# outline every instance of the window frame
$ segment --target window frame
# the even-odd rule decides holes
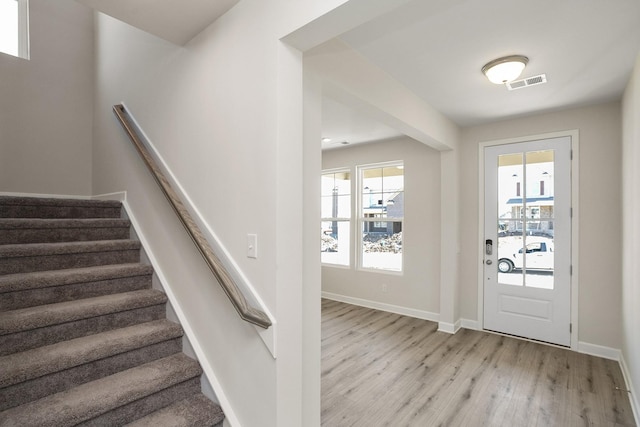
[[[353,239],[353,227],[354,205],[353,201],[354,187],[354,175],[352,169],[348,167],[343,167],[341,168],[334,168],[323,170],[321,172],[321,180],[324,175],[343,173],[349,174],[349,202],[350,206],[349,217],[323,217],[321,208],[321,216],[320,220],[321,224],[325,222],[342,222],[347,224],[349,229],[348,230],[349,243],[347,246],[347,263],[343,264],[327,262],[322,259],[322,251],[321,254],[321,266],[350,269],[353,261],[352,255]],[[321,189],[321,201],[324,196]]]
[[[357,186],[355,194],[356,208],[355,212],[356,224],[353,231],[356,233],[354,253],[356,260],[356,266],[357,270],[376,273],[403,276],[405,269],[404,236],[403,232],[403,244],[400,270],[395,270],[383,268],[373,268],[363,266],[364,241],[363,236],[364,224],[367,223],[375,224],[377,222],[393,223],[397,222],[401,223],[401,229],[404,233],[405,227],[405,218],[404,209],[402,218],[380,218],[375,215],[368,218],[364,212],[364,171],[374,169],[382,169],[390,167],[397,167],[403,170],[403,186],[402,191],[404,199],[405,189],[404,179],[406,178],[405,165],[403,160],[396,160],[394,161],[389,161],[358,165],[356,167]],[[381,190],[384,195],[384,186]]]
[[[18,0],[18,57],[28,60],[30,59],[29,23],[29,0]]]

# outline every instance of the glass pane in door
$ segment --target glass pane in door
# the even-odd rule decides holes
[[[524,278],[521,251],[524,246],[522,211],[523,197],[525,189],[524,184],[524,157],[522,153],[498,155],[498,188],[497,197],[498,207],[497,211],[498,237],[497,247],[498,253],[498,282],[502,284],[520,286],[524,285]]]
[[[546,151],[527,152],[525,156],[526,194],[524,202],[525,242],[526,240],[524,265],[525,271],[525,286],[548,289],[554,289],[554,266],[555,262],[554,241],[554,150],[544,150]]]
[[[498,280],[500,284],[552,289],[554,285],[554,184],[553,176],[554,166],[554,150],[499,155],[498,159],[498,266]]]

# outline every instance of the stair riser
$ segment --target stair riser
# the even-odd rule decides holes
[[[166,318],[165,303],[162,304],[95,317],[16,333],[0,336],[0,356],[9,354],[80,337],[141,323]]]
[[[28,272],[54,270],[116,264],[133,263],[139,262],[140,251],[136,249],[134,250],[123,250],[104,252],[88,252],[36,256],[16,257],[0,259],[0,274],[10,274]]]
[[[78,426],[89,427],[97,427],[123,425],[130,422],[147,415],[152,412],[160,409],[176,401],[184,399],[200,392],[200,377],[196,377],[167,388],[158,392],[115,409],[100,416],[78,424]]]
[[[4,410],[56,393],[66,390],[78,385],[114,374],[121,371],[177,353],[182,352],[182,337],[173,339],[102,359],[55,373],[0,389],[0,411]]]
[[[203,426],[214,427],[221,426],[224,420],[224,416],[220,408],[202,394],[199,394],[177,402],[161,410],[139,419],[130,424],[126,427],[142,427],[173,426]]]
[[[9,205],[0,205],[0,217],[5,218],[47,218],[51,219],[58,218],[62,219],[85,218],[120,218],[121,214],[121,207],[88,207],[66,206],[51,206]]]
[[[93,282],[85,282],[73,284],[19,291],[7,292],[0,295],[0,311],[5,311],[37,306],[41,305],[94,297],[150,288],[152,281],[152,275],[140,276],[120,278]]]
[[[0,244],[17,244],[40,243],[50,243],[80,241],[116,240],[125,239],[129,239],[130,235],[129,227],[109,227],[95,228],[84,227],[80,228],[56,228],[46,229],[42,228],[24,229],[0,229]]]

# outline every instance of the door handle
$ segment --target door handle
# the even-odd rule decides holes
[[[493,246],[493,242],[491,239],[487,239],[485,242],[485,251],[486,255],[492,255]]]

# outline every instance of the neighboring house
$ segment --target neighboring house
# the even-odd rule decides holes
[[[552,217],[554,196],[546,196],[544,197],[534,197],[526,198],[526,212],[524,207],[523,198],[521,197],[512,198],[507,201],[507,205],[510,205],[511,209],[508,218],[526,218],[535,220],[529,222],[527,228],[527,232],[538,233],[546,233],[552,235],[553,231],[553,221],[546,221],[543,219]],[[509,233],[522,232],[522,222],[511,222],[502,230]]]
[[[201,24],[179,44],[143,31],[148,21],[129,25],[87,7],[117,4],[108,0],[30,0],[31,57],[29,61],[0,54],[0,193],[92,197],[124,191],[188,324],[187,330],[216,377],[211,381],[231,422],[248,427],[312,427],[320,424],[320,318],[318,298],[323,290],[377,303],[382,308],[395,306],[446,325],[472,327],[477,320],[477,274],[480,260],[478,230],[478,142],[579,128],[581,149],[580,300],[580,351],[605,351],[611,358],[622,358],[635,397],[640,390],[640,228],[640,178],[636,166],[640,161],[640,58],[622,99],[603,99],[600,104],[510,118],[487,124],[460,127],[424,103],[414,107],[428,117],[432,147],[408,137],[359,147],[320,153],[321,86],[316,75],[307,73],[310,49],[353,27],[379,17],[407,1],[372,2],[367,0],[228,1],[224,13]],[[318,178],[323,160],[325,168],[355,165],[365,156],[366,163],[405,160],[406,192],[386,208],[389,216],[400,206],[404,210],[403,274],[368,274],[361,271],[321,267],[318,254]],[[113,117],[111,106],[121,103],[128,107],[187,196],[276,321],[276,333],[260,331],[240,320],[219,288]],[[354,79],[354,95],[385,89],[383,78],[373,70],[369,75],[382,80]],[[259,258],[247,258],[247,234],[259,236]],[[172,15],[169,24],[154,25],[167,33],[189,26]],[[404,116],[396,121],[409,133],[423,126]],[[353,288],[321,288],[321,280],[337,282],[344,278]],[[156,14],[130,10],[128,17],[152,21]],[[541,219],[550,196],[545,193],[535,206]],[[362,64],[350,57],[343,64],[355,74]],[[399,99],[394,87],[383,98],[392,104]],[[385,284],[390,292],[377,292]]]
[[[380,221],[369,222],[364,224],[364,231],[370,233],[389,234],[387,235],[398,233],[402,231],[402,223],[389,221],[387,219],[391,220],[395,218],[402,218],[404,215],[404,192],[397,192],[390,195],[387,201],[380,200],[370,200],[368,206],[363,207],[363,213],[366,218],[379,218]]]

